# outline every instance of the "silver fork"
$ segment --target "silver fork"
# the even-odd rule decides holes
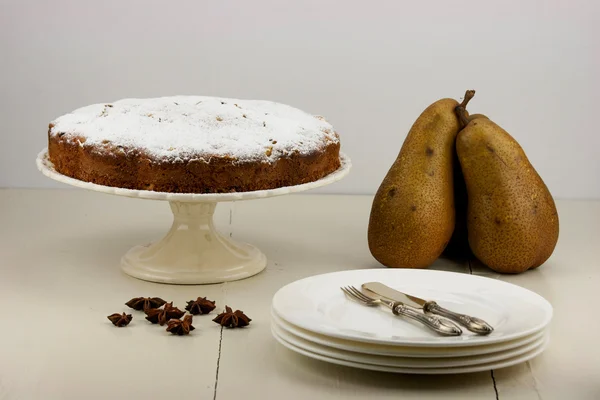
[[[371,307],[384,305],[391,309],[394,315],[403,316],[418,321],[438,333],[447,336],[458,336],[462,334],[460,327],[448,320],[432,315],[427,315],[401,302],[388,301],[383,299],[375,299],[366,295],[359,290],[352,286],[347,286],[340,289],[353,300],[363,305]]]

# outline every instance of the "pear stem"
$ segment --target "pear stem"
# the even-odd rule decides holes
[[[466,109],[467,105],[472,98],[473,98],[475,94],[475,90],[467,90],[465,93],[463,101],[458,105]]]
[[[465,108],[460,105],[455,108],[456,115],[457,113],[458,118],[461,123],[463,128],[468,125],[469,121],[469,119],[467,116],[467,112]]]
[[[467,117],[466,107],[470,100],[474,97],[475,93],[475,90],[467,90],[465,93],[463,100],[455,109],[455,111],[462,125],[462,127],[465,127],[469,122],[468,115]]]

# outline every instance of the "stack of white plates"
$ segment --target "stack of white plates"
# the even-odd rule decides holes
[[[272,304],[272,332],[277,341],[287,348],[306,356],[335,364],[380,371],[421,374],[448,374],[474,372],[506,367],[527,361],[540,354],[550,342],[547,327],[552,317],[552,307],[545,299],[535,293],[515,285],[492,279],[465,274],[429,270],[378,269],[345,271],[314,276],[294,282],[282,288],[275,294]],[[366,307],[349,299],[341,290],[342,286],[354,286],[359,289],[364,282],[379,281],[394,289],[428,300],[434,300],[441,306],[456,312],[478,317],[491,324],[495,331],[486,336],[478,335],[461,326],[462,335],[450,337],[440,335],[419,323],[393,314],[385,307]]]

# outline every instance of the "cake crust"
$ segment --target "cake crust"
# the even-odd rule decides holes
[[[197,159],[174,162],[158,162],[140,151],[110,151],[83,145],[76,141],[55,137],[49,137],[49,157],[57,172],[76,179],[101,185],[131,189],[178,193],[221,193],[242,192],[271,189],[302,184],[318,180],[340,168],[339,151],[340,143],[332,143],[320,151],[306,155],[294,154],[271,163],[256,162],[250,161],[238,162],[226,157],[213,157],[207,162]]]
[[[338,135],[324,119],[278,103],[193,96],[179,96],[153,99],[127,99],[109,104],[100,104],[84,107],[50,122],[48,133],[48,156],[57,172],[75,179],[102,185],[130,189],[177,193],[225,193],[255,191],[302,184],[318,180],[338,169],[341,163],[339,157],[340,144]]]

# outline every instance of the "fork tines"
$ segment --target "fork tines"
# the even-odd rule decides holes
[[[341,290],[348,295],[353,298],[362,302],[368,303],[373,301],[375,300],[365,295],[359,290],[357,289],[353,286],[347,286],[345,287],[341,287]]]

